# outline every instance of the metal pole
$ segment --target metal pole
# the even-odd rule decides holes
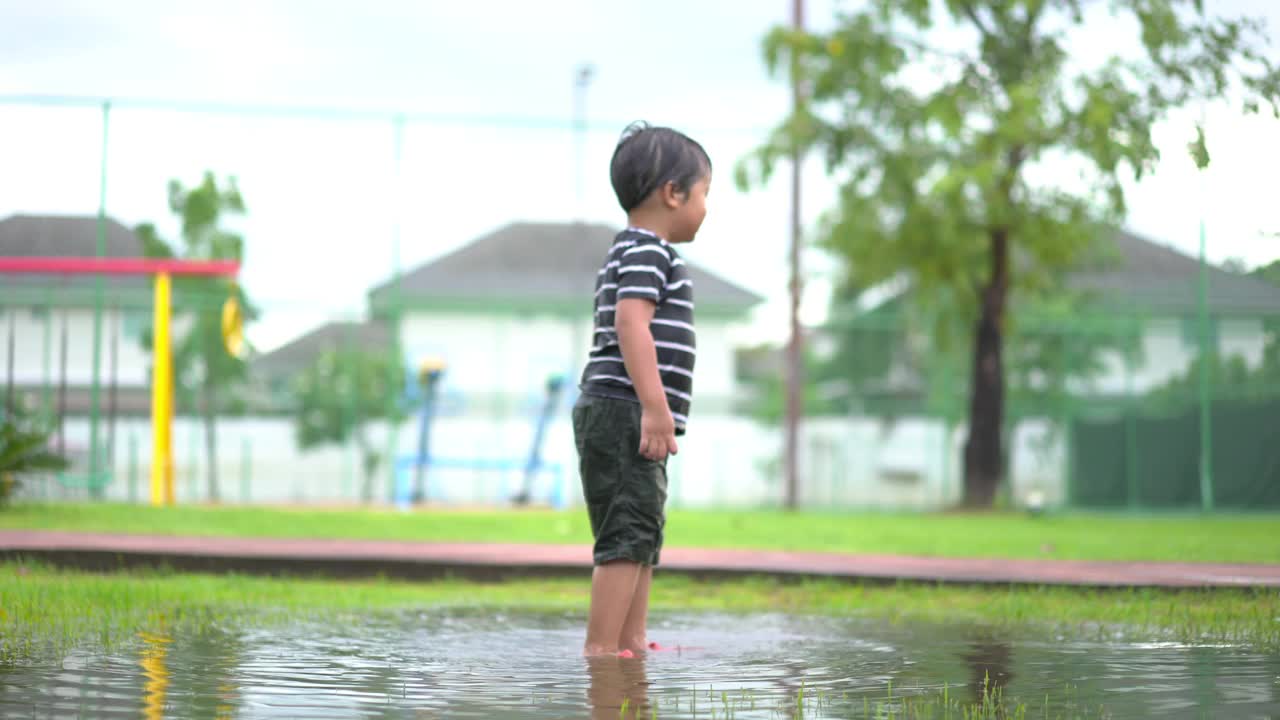
[[[104,294],[103,278],[100,273],[94,275],[94,308],[92,370],[90,397],[90,437],[88,474],[92,488],[97,484],[99,472],[99,439],[98,432],[99,398],[99,382],[101,359],[101,343]],[[96,257],[105,257],[105,244],[106,216],[105,211],[107,179],[107,162],[110,101],[104,101],[102,105],[102,143],[101,147],[99,201],[96,227]],[[98,495],[96,489],[93,494]]]
[[[155,506],[171,505],[173,501],[173,490],[171,438],[172,420],[172,369],[169,330],[171,290],[170,276],[166,273],[160,273],[155,276],[155,300],[153,326],[152,421],[151,503]]]
[[[242,436],[241,453],[241,503],[248,505],[250,497],[251,473],[251,439],[249,435]]]
[[[393,278],[389,316],[391,350],[395,361],[391,364],[393,375],[404,361],[401,333],[401,315],[403,306],[400,239],[401,227],[403,143],[404,139],[405,117],[397,114],[393,119],[393,185],[391,194],[392,252]],[[390,392],[387,412],[387,444],[388,498],[394,498],[396,483],[397,428],[395,419],[398,397],[397,392]],[[393,388],[403,388],[405,378],[402,373],[390,379]]]
[[[42,416],[46,421],[53,416],[52,382],[52,372],[51,368],[52,356],[52,301],[46,297],[42,326],[42,368],[41,399]]]
[[[1139,502],[1137,423],[1137,405],[1135,395],[1133,371],[1134,359],[1131,352],[1126,351],[1125,356],[1126,390],[1125,433],[1125,448],[1126,504],[1130,511],[1136,510]]]
[[[14,377],[15,369],[15,327],[16,307],[11,307],[5,312],[8,316],[7,369],[6,411],[13,414],[15,406],[15,381]]]
[[[131,505],[137,502],[137,458],[138,444],[136,435],[131,432],[128,437],[128,475],[129,479],[128,488],[128,500]]]
[[[1216,360],[1216,349],[1212,340],[1207,304],[1208,282],[1208,270],[1206,258],[1206,236],[1205,221],[1202,214],[1199,227],[1200,241],[1198,306],[1201,335],[1199,387],[1200,401],[1200,487],[1202,510],[1208,512],[1214,509],[1212,465],[1211,363]]]
[[[802,291],[801,262],[801,154],[798,143],[793,141],[791,188],[792,196],[790,258],[790,335],[786,357],[785,505],[789,510],[797,507],[799,498],[798,465],[798,428],[802,411],[802,372],[803,342],[799,314]],[[791,76],[793,95],[793,113],[799,113],[803,99],[798,61],[793,56],[791,64]],[[793,0],[792,7],[793,28],[798,32],[803,30],[803,0]]]
[[[427,472],[430,461],[430,427],[434,414],[436,397],[441,371],[429,369],[421,380],[423,398],[420,417],[419,438],[415,469],[415,483],[409,500],[413,504],[421,504],[427,501]]]
[[[586,227],[585,171],[586,157],[585,148],[587,124],[587,91],[594,74],[594,67],[588,63],[583,63],[577,69],[574,86],[573,123],[575,178],[575,211],[580,243],[584,245],[588,242]],[[580,364],[587,349],[583,340],[584,331],[582,319],[576,313],[568,316],[571,346],[569,352],[568,372],[571,379],[580,376]]]
[[[62,322],[60,342],[60,366],[59,385],[57,402],[58,430],[57,450],[59,455],[65,455],[66,446],[65,427],[65,417],[67,409],[67,383],[68,333],[68,311],[64,309],[62,313]]]
[[[113,309],[112,330],[110,341],[108,397],[107,406],[106,474],[103,483],[98,485],[100,490],[105,487],[106,478],[114,479],[115,465],[116,425],[118,410],[118,349],[122,308],[118,306]]]
[[[585,146],[586,124],[586,92],[593,76],[594,68],[589,64],[584,63],[577,68],[575,79],[573,98],[573,129],[575,161],[575,211],[578,223],[585,223]]]

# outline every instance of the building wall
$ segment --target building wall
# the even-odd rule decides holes
[[[565,374],[576,384],[589,349],[593,330],[589,313],[577,321],[549,315],[517,315],[432,312],[409,312],[403,317],[401,338],[410,362],[416,364],[430,357],[442,358],[447,364],[443,389],[460,395],[500,393],[509,396],[540,395],[547,377],[553,373]],[[698,354],[695,371],[695,398],[726,398],[735,395],[734,352],[728,341],[728,324],[721,319],[698,320]]]
[[[1165,384],[1175,377],[1185,375],[1200,352],[1199,326],[1193,318],[1163,318],[1149,321],[1144,330],[1139,359],[1132,369],[1127,368],[1122,353],[1107,353],[1104,357],[1105,370],[1092,380],[1092,387],[1101,392],[1122,394],[1131,389],[1134,393],[1142,393]],[[1266,340],[1261,319],[1238,319],[1233,318],[1215,321],[1217,350],[1222,358],[1241,357],[1250,368],[1257,368],[1262,362]],[[1082,382],[1077,384],[1082,391],[1091,384]]]
[[[802,503],[813,508],[931,509],[956,501],[960,491],[959,447],[964,431],[926,418],[903,418],[890,423],[877,418],[818,418],[802,425]],[[303,451],[297,447],[292,420],[285,418],[225,418],[218,422],[218,462],[223,502],[345,504],[360,502],[363,481],[355,446],[330,446]],[[780,428],[739,416],[705,414],[696,418],[681,441],[681,453],[669,460],[669,507],[757,507],[778,505],[782,498]],[[444,463],[427,471],[428,497],[432,503],[458,506],[507,504],[520,487],[534,432],[535,412],[517,412],[501,422],[469,416],[438,417],[431,431],[431,457]],[[560,407],[544,438],[542,471],[534,477],[533,496],[538,504],[577,508],[583,501],[567,407]],[[102,443],[114,437],[114,478],[104,491],[107,499],[142,502],[149,500],[150,426],[143,419],[121,419],[110,432],[100,427]],[[198,418],[176,417],[172,434],[177,502],[203,502],[208,499],[202,425]],[[84,473],[89,439],[88,422],[72,418],[65,425],[67,450],[76,463],[68,483],[47,479],[29,481],[23,495],[37,498],[84,497],[74,489],[77,473]],[[399,495],[404,498],[413,479],[418,425],[414,417],[396,431]],[[374,499],[381,505],[392,501],[391,473],[384,465],[374,477]],[[387,447],[387,427],[377,424],[368,429],[376,448]],[[1059,481],[1059,472],[1032,479],[1038,483]]]
[[[13,325],[15,343],[14,383],[25,386],[58,385],[61,371],[61,341],[64,321],[67,329],[67,382],[71,385],[89,385],[93,378],[94,313],[87,309],[8,308],[0,308],[0,372],[8,373],[7,345],[10,321]],[[101,317],[99,383],[107,384],[111,365],[111,335],[117,336],[117,377],[120,386],[145,386],[149,383],[150,352],[140,345],[141,330],[150,324],[149,311],[105,310]]]

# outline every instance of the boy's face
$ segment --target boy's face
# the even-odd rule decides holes
[[[675,210],[670,242],[691,242],[696,235],[706,215],[707,209],[706,203],[711,177],[709,172],[691,187],[683,201]]]

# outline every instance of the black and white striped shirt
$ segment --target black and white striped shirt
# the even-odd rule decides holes
[[[656,308],[650,328],[656,348],[659,372],[678,434],[683,434],[688,420],[696,346],[693,319],[693,288],[687,267],[673,246],[647,230],[629,227],[618,234],[597,277],[594,305],[595,313],[593,345],[582,378],[582,393],[639,401],[624,365],[615,325],[616,302],[628,298],[642,298],[655,302]]]

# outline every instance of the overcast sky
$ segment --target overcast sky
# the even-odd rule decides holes
[[[731,168],[788,109],[788,89],[768,76],[760,59],[760,38],[771,25],[786,21],[790,0],[649,0],[645,3],[581,0],[437,2],[428,0],[226,0],[216,3],[140,0],[101,2],[0,0],[0,95],[56,95],[407,112],[424,117],[405,130],[400,185],[395,184],[392,124],[384,119],[322,120],[165,111],[122,104],[110,114],[108,213],[129,226],[150,220],[172,235],[164,188],[170,177],[194,183],[205,169],[238,176],[251,215],[241,224],[248,244],[244,282],[270,313],[254,337],[267,348],[326,318],[360,316],[365,289],[391,275],[394,217],[400,217],[401,263],[408,269],[511,221],[585,218],[621,225],[606,167],[619,129],[638,117],[684,129],[707,146],[716,166],[708,220],[688,257],[770,299],[740,339],[782,338],[785,334],[785,268],[789,199],[786,181],[743,195],[732,184]],[[1280,231],[1280,208],[1272,175],[1280,157],[1280,123],[1268,116],[1247,119],[1227,105],[1208,109],[1213,167],[1199,178],[1184,151],[1194,113],[1174,118],[1157,133],[1165,159],[1156,175],[1131,188],[1129,228],[1194,255],[1201,212],[1208,218],[1210,259],[1240,258],[1251,267],[1280,257],[1280,241],[1261,234]],[[0,217],[15,213],[93,214],[97,208],[102,119],[94,109],[5,104],[0,105]],[[589,88],[584,201],[576,201],[573,138],[569,130],[575,67],[584,61],[596,68]],[[804,216],[811,226],[835,196],[816,162],[807,166]],[[1280,28],[1280,4],[1263,0],[1209,0],[1214,13],[1261,15]],[[805,314],[815,320],[824,311],[828,264],[811,252],[812,283]],[[1086,50],[1135,45],[1123,27],[1105,24],[1090,30]],[[808,0],[810,26],[829,27],[839,2]]]

